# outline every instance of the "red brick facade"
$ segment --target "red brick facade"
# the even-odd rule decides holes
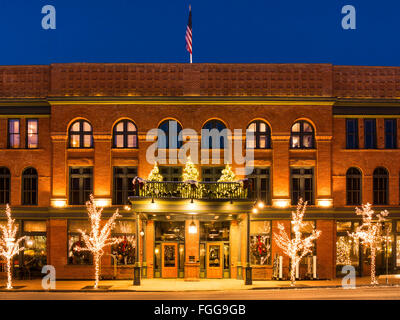
[[[7,167],[10,171],[11,181],[10,204],[17,219],[28,220],[45,220],[47,224],[47,263],[55,266],[58,278],[93,278],[93,267],[89,265],[69,265],[68,260],[68,221],[72,219],[87,219],[84,206],[69,206],[69,167],[93,167],[93,192],[95,197],[110,200],[113,196],[113,167],[136,167],[139,177],[147,177],[153,165],[146,161],[146,152],[152,142],[146,141],[146,133],[166,119],[175,119],[184,127],[199,131],[209,119],[219,119],[230,129],[245,129],[253,120],[263,120],[271,127],[272,149],[255,150],[255,167],[270,167],[270,203],[256,215],[251,214],[251,220],[271,221],[271,235],[278,232],[277,223],[283,223],[288,231],[291,208],[280,208],[273,204],[277,201],[291,201],[291,167],[309,167],[314,169],[314,203],[306,213],[306,219],[313,219],[322,234],[316,246],[318,278],[330,279],[336,276],[336,222],[340,220],[355,220],[354,205],[346,205],[346,172],[351,167],[358,167],[362,173],[362,203],[373,202],[373,170],[378,167],[385,167],[389,173],[389,200],[386,206],[394,220],[400,217],[399,202],[399,149],[385,149],[384,118],[397,119],[397,129],[400,125],[400,67],[333,66],[326,64],[97,64],[76,63],[45,66],[0,66],[0,167]],[[220,212],[220,217],[231,221],[229,247],[230,252],[229,273],[230,278],[242,278],[247,261],[247,217],[250,210],[231,209]],[[155,227],[152,212],[164,217],[168,212],[142,211],[144,237],[141,238],[141,263],[145,267],[144,276],[154,277]],[[138,149],[117,149],[112,147],[113,127],[121,119],[133,120],[138,130]],[[185,245],[184,277],[191,279],[200,277],[200,238],[186,232]],[[292,124],[300,120],[306,120],[313,126],[315,135],[315,148],[304,150],[289,149]],[[72,123],[80,118],[89,122],[93,129],[93,148],[81,149],[69,148],[68,131]],[[22,171],[32,166],[38,171],[38,204],[31,206],[23,205],[21,199]],[[39,149],[27,149],[25,144],[26,128],[25,121],[30,118],[39,119]],[[346,149],[346,121],[349,117],[359,119],[359,149]],[[21,149],[8,149],[8,119],[21,119]],[[376,118],[377,149],[364,149],[364,134],[363,119]],[[272,279],[272,260],[267,266],[253,266],[253,279]],[[104,256],[102,271],[103,276],[110,277],[115,273],[110,256]],[[117,267],[117,278],[132,278],[133,272],[132,265]],[[67,201],[67,206],[61,209],[53,207],[53,202],[58,199]],[[281,253],[272,238],[271,258]],[[133,220],[135,215],[119,206],[122,210],[124,219]],[[284,256],[284,275],[289,271],[289,259]],[[334,204],[327,208],[320,206],[321,201],[329,201]],[[202,222],[204,212],[196,217]],[[180,203],[174,213],[181,212]],[[115,208],[107,208],[105,213],[109,213]],[[186,231],[191,220],[186,219]],[[400,146],[400,133],[396,144]],[[234,169],[241,166],[233,162]]]

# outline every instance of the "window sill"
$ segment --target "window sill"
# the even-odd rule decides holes
[[[0,149],[0,151],[42,151],[45,149],[41,148],[4,148]]]
[[[72,152],[90,152],[94,151],[94,148],[67,148],[67,151]]]
[[[289,151],[300,152],[314,152],[318,149],[312,148],[289,148]]]
[[[347,152],[379,152],[383,151],[388,152],[395,152],[400,151],[400,149],[387,149],[383,148],[379,149],[363,149],[360,148],[356,149],[342,149],[342,151]]]

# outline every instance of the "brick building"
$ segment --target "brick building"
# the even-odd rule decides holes
[[[143,277],[212,278],[242,278],[247,261],[247,238],[250,242],[249,257],[254,279],[272,279],[274,258],[281,253],[272,238],[279,222],[290,228],[290,214],[300,196],[309,201],[305,230],[320,229],[322,233],[314,248],[319,279],[330,279],[339,274],[342,265],[352,263],[360,274],[368,274],[367,253],[346,235],[360,222],[353,209],[363,203],[371,202],[376,210],[383,208],[390,210],[390,238],[381,246],[378,256],[378,273],[387,267],[395,274],[400,266],[400,241],[399,142],[397,131],[400,114],[400,68],[389,67],[334,66],[327,64],[91,64],[79,63],[44,66],[0,66],[0,203],[10,203],[21,233],[27,236],[26,249],[15,262],[15,267],[24,275],[38,275],[43,264],[55,265],[59,279],[93,278],[90,255],[78,253],[73,249],[81,244],[78,229],[88,228],[85,201],[92,192],[99,203],[106,206],[105,217],[120,207],[122,217],[113,232],[124,241],[108,251],[103,260],[102,273],[103,277],[132,278],[138,242]],[[198,153],[211,152],[202,145],[201,129],[240,129],[244,131],[238,141],[254,150],[254,172],[238,179],[249,178],[250,185],[245,192],[221,194],[235,184],[218,183],[224,162],[197,165],[205,192],[185,196],[181,181],[183,163],[158,165],[164,180],[161,192],[145,193],[131,184],[135,176],[146,178],[153,167],[146,159],[146,151],[155,142],[145,140],[150,129],[161,128],[168,136],[171,125],[181,130],[189,127],[200,134],[191,138],[198,142]],[[300,278],[310,276],[310,258],[300,264]],[[167,139],[168,155],[182,142]],[[256,200],[265,204],[254,214],[252,209]],[[254,139],[246,141],[246,129],[254,133]],[[284,257],[284,275],[288,272],[289,260]],[[222,139],[218,148],[222,152],[227,140]],[[243,165],[233,162],[232,166],[236,169]]]

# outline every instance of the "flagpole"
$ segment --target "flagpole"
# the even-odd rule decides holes
[[[190,54],[190,63],[192,63],[192,54]]]
[[[190,64],[192,64],[192,51],[190,54]],[[191,15],[191,4],[189,4],[189,11]]]

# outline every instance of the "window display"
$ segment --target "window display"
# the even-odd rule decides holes
[[[251,264],[256,265],[267,265],[271,264],[271,221],[250,221],[250,254]]]
[[[135,263],[136,243],[136,225],[135,221],[117,221],[114,228],[113,237],[121,239],[121,242],[112,246],[111,251],[113,256],[116,260],[118,265],[131,265]]]
[[[93,260],[92,254],[88,251],[77,251],[76,248],[85,247],[85,244],[79,231],[79,229],[85,231],[89,232],[91,227],[89,222],[85,220],[69,220],[68,223],[68,264],[92,264]]]

